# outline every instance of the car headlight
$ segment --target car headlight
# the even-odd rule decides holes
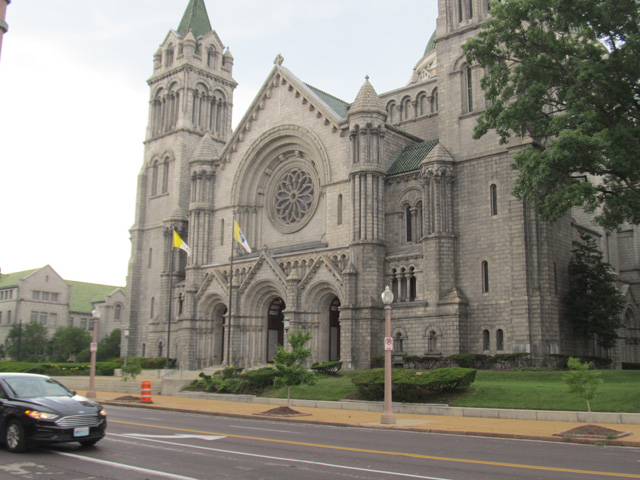
[[[104,408],[99,411],[99,415],[106,417],[107,414],[105,409]]]
[[[27,410],[26,409],[25,414],[32,418],[36,419],[51,420],[56,418],[60,415],[54,413],[37,411],[33,410]]]

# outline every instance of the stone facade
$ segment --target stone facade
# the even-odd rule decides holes
[[[586,228],[598,235],[627,297],[625,340],[612,354],[616,361],[640,361],[637,343],[640,252],[638,226],[611,233],[600,232],[579,211],[550,226],[540,221],[531,207],[511,195],[516,174],[510,168],[512,153],[528,143],[525,138],[502,146],[492,134],[475,141],[470,138],[478,115],[484,107],[478,67],[467,65],[461,47],[488,15],[486,2],[439,0],[438,27],[406,85],[379,95],[367,78],[351,104],[304,83],[285,67],[280,56],[235,131],[230,128],[235,82],[232,76],[233,58],[210,25],[203,0],[191,0],[177,31],[171,31],[154,57],[154,73],[149,81],[151,105],[143,166],[139,175],[135,225],[131,228],[132,250],[128,278],[128,313],[131,323],[130,355],[167,355],[177,358],[182,368],[197,369],[228,363],[250,367],[270,362],[277,343],[287,342],[283,319],[289,317],[292,329],[305,328],[312,332],[313,361],[342,360],[345,368],[369,368],[372,356],[383,354],[384,314],[380,294],[388,284],[394,293],[393,330],[395,354],[429,355],[528,352],[539,358],[548,353],[585,353],[561,314],[561,300],[568,287],[568,265],[578,228]],[[249,254],[233,238],[234,220],[241,227],[252,250]],[[190,256],[172,246],[174,228],[191,249]]]

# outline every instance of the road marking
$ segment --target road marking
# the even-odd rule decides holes
[[[220,439],[225,438],[225,436],[203,435],[189,435],[185,434],[183,435],[177,434],[161,435],[157,435],[137,434],[134,433],[130,434],[125,434],[120,436],[134,437],[137,438],[154,438],[177,439],[198,439],[211,441]]]
[[[188,477],[170,473],[138,467],[131,465],[108,461],[90,457],[52,450],[48,450],[49,452],[81,460],[90,462],[138,472],[155,475],[172,479],[181,480],[200,480],[193,477]]]
[[[378,470],[319,462],[290,458],[269,456],[265,455],[214,448],[159,440],[145,436],[135,436],[135,438],[139,438],[150,442],[173,446],[186,447],[188,448],[235,455],[292,463],[296,463],[361,472],[387,475],[391,476],[413,478],[423,480],[453,480],[440,477],[434,477],[388,471]],[[132,438],[132,434],[126,434],[122,435],[116,434],[109,434],[109,436]]]
[[[259,428],[243,426],[231,425],[230,428],[245,429],[274,432],[283,433],[296,434],[300,434],[299,432],[280,430],[263,428]]]
[[[610,477],[629,478],[640,479],[640,474],[629,474],[621,473],[583,470],[566,468],[519,464],[445,457],[434,456],[401,452],[384,451],[340,446],[317,444],[302,442],[258,437],[201,431],[197,430],[146,424],[113,420],[109,423],[115,423],[136,426],[202,434],[215,435],[259,441],[311,447],[316,448],[382,455],[416,458],[449,462],[494,466],[544,471],[570,473],[575,473],[587,475],[598,475]]]

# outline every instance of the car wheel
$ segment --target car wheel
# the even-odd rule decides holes
[[[5,432],[5,443],[8,450],[13,453],[17,453],[24,452],[27,447],[27,441],[24,428],[21,422],[15,419],[8,422]]]
[[[99,440],[100,439],[95,439],[91,440],[87,440],[78,442],[84,447],[91,447],[95,445]]]

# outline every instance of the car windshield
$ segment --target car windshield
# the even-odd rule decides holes
[[[4,380],[15,394],[17,398],[28,398],[50,396],[71,396],[72,394],[69,390],[54,380],[47,378],[33,377],[29,378],[23,377],[17,377]]]

